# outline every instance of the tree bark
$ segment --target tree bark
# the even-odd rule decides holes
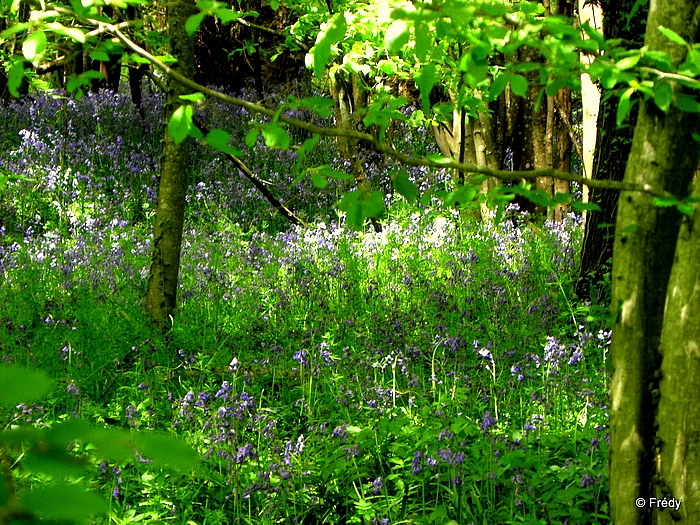
[[[698,392],[689,388],[697,378],[688,378],[688,367],[678,376],[680,366],[697,364],[697,312],[689,313],[686,303],[697,295],[697,281],[686,281],[688,264],[697,264],[697,259],[682,261],[678,258],[692,255],[697,248],[692,235],[677,244],[682,217],[677,208],[657,208],[648,194],[622,192],[619,201],[613,263],[613,307],[619,310],[614,326],[611,353],[612,376],[611,463],[610,492],[613,522],[618,525],[649,524],[670,520],[668,509],[652,506],[650,498],[668,494],[684,494],[686,504],[696,518],[700,493],[695,485],[700,478],[697,468],[690,472],[694,477],[682,478],[689,467],[678,462],[697,449],[700,421],[683,419],[697,412]],[[698,148],[688,147],[694,143],[692,133],[700,130],[700,120],[696,114],[684,113],[673,107],[665,115],[650,103],[640,102],[640,109],[624,180],[633,183],[643,183],[659,186],[680,197],[688,196],[698,160]],[[697,41],[700,4],[697,0],[651,0],[645,42],[650,50],[667,52],[677,65],[684,59],[686,48],[669,42],[658,30],[659,25],[671,29],[692,43]],[[660,405],[659,368],[670,375],[664,379],[664,388],[667,394],[674,378],[673,388],[683,390],[684,400],[672,395]],[[675,330],[684,333],[690,342],[671,349]],[[663,325],[665,339],[663,364],[659,353]],[[668,286],[674,261],[677,265],[672,286]],[[644,506],[635,505],[635,498],[643,498]],[[663,476],[654,476],[659,466]],[[696,455],[689,468],[698,464]],[[689,519],[685,523],[697,523],[697,519]],[[668,446],[660,441],[665,436]],[[675,311],[680,317],[670,317]],[[660,447],[663,453],[654,455]]]
[[[614,225],[616,221],[617,207],[619,192],[611,190],[590,189],[589,201],[598,205],[602,211],[587,213],[584,240],[581,255],[581,264],[576,290],[578,296],[583,299],[592,297],[596,302],[604,292],[599,285],[610,271],[611,260],[613,251],[613,228],[600,226],[605,224]],[[597,180],[622,181],[632,145],[632,134],[637,118],[636,106],[631,111],[626,124],[617,129],[616,120],[617,97],[602,97],[600,101],[597,124],[596,142],[591,177]],[[602,0],[601,4],[605,18],[603,29],[604,35],[607,39],[620,38],[629,43],[637,40],[644,34],[648,9],[647,3],[639,5],[637,12],[633,11],[636,0]],[[630,12],[635,14],[629,18]]]
[[[184,218],[190,154],[190,140],[186,139],[177,145],[166,131],[155,221],[154,250],[146,299],[146,307],[150,315],[155,322],[165,327],[169,318],[173,315],[176,305],[181,246]],[[178,60],[176,67],[179,72],[189,78],[194,77],[194,39],[185,32],[185,23],[188,17],[195,12],[195,0],[174,0],[168,3],[167,16],[171,52]],[[170,80],[169,84],[167,120],[181,104],[180,96],[190,92],[175,81]]]
[[[363,124],[360,119],[361,111],[367,104],[367,95],[361,84],[361,80],[358,74],[349,74],[349,78],[342,78],[343,72],[337,72],[331,84],[331,90],[335,105],[335,111],[336,125],[342,129],[356,129]],[[365,171],[364,164],[368,151],[360,145],[356,139],[338,136],[337,142],[341,155],[349,162],[355,183],[357,189],[364,193],[372,190]],[[372,217],[370,221],[376,233],[382,230],[381,224],[377,219]]]
[[[658,417],[659,432],[655,450],[657,473],[655,496],[660,499],[672,497],[683,502],[675,516],[672,512],[660,513],[658,524],[700,523],[700,408],[700,316],[697,312],[700,296],[700,229],[693,218],[684,216],[676,248],[675,263],[671,273],[667,295],[667,301],[660,350],[662,360]],[[700,198],[700,185],[696,180],[694,198]]]

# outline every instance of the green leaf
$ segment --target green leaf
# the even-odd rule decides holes
[[[682,93],[677,96],[676,102],[676,106],[682,111],[693,113],[700,113],[700,104],[694,95],[686,94]]]
[[[672,102],[673,96],[673,88],[669,82],[663,82],[655,84],[654,89],[654,102],[658,108],[662,110],[666,114],[669,110]]]
[[[445,205],[450,206],[457,204],[463,204],[472,201],[478,192],[477,188],[470,186],[462,186],[456,190],[451,192],[446,196],[445,201]]]
[[[219,129],[214,129],[207,133],[204,141],[211,147],[219,151],[235,156],[239,156],[243,153],[237,148],[229,145],[231,137],[226,131]]]
[[[23,466],[26,470],[35,474],[43,474],[55,478],[62,478],[69,477],[76,478],[81,477],[92,464],[89,458],[76,456],[68,453],[65,446],[61,448],[52,447],[43,442],[40,446],[36,446],[26,451],[22,463]]]
[[[444,156],[438,153],[430,153],[425,156],[430,160],[430,161],[440,165],[449,163],[453,161],[453,159]]]
[[[415,37],[415,53],[420,62],[425,62],[428,55],[428,51],[434,47],[434,38],[427,24],[419,21],[415,25],[414,29]]]
[[[311,97],[302,99],[297,102],[300,107],[308,109],[323,117],[329,117],[333,115],[333,110],[334,102],[332,99],[324,97]]]
[[[528,83],[526,78],[521,75],[515,74],[510,77],[511,89],[514,94],[523,98],[527,97]]]
[[[220,19],[223,24],[234,22],[240,18],[240,14],[236,11],[231,9],[223,8],[218,8],[213,11],[216,17]]]
[[[327,165],[320,165],[315,169],[325,177],[332,178],[338,180],[344,181],[348,181],[353,179],[352,175],[344,172],[333,169],[332,166],[325,164]]]
[[[679,199],[673,196],[668,196],[664,197],[655,197],[652,201],[653,204],[658,207],[669,207],[677,205],[679,201]]]
[[[620,60],[616,62],[616,66],[621,70],[629,69],[637,65],[637,64],[641,58],[641,53],[640,53],[625,57]]]
[[[313,56],[313,60],[314,72],[317,77],[321,76],[331,57],[331,47],[345,36],[347,25],[344,13],[342,12],[336,14],[330,19],[326,28],[319,33],[316,44],[312,50]]]
[[[140,64],[150,64],[149,60],[138,55],[134,53],[129,55],[129,59],[134,62]]]
[[[627,117],[631,109],[632,104],[631,97],[635,91],[633,87],[628,87],[623,93],[620,97],[617,110],[616,119],[617,127],[621,127],[622,124]]]
[[[387,76],[391,76],[395,74],[398,70],[397,66],[395,62],[391,60],[385,60],[383,59],[378,62],[377,66],[380,71]]]
[[[495,77],[495,78],[489,89],[489,98],[492,100],[496,100],[505,89],[511,79],[511,74],[506,72],[502,72]]]
[[[118,428],[92,428],[85,433],[83,439],[92,446],[92,454],[97,458],[101,460],[105,459],[116,462],[128,462],[134,460],[135,457],[134,444],[131,431]]]
[[[547,84],[546,91],[547,96],[554,96],[557,92],[568,84],[568,79],[556,79],[551,82]]]
[[[689,203],[683,203],[678,205],[678,210],[685,215],[691,217],[693,217],[695,210],[695,206]]]
[[[92,516],[106,514],[109,510],[109,504],[95,493],[85,491],[81,486],[75,485],[62,484],[60,485],[38,486],[20,493],[19,496],[21,508],[27,512],[45,519],[63,522],[82,522],[87,520]]]
[[[599,205],[595,203],[589,202],[590,203],[585,203],[577,201],[574,201],[570,203],[572,210],[577,211],[602,211]]]
[[[80,43],[85,43],[86,40],[83,31],[78,28],[74,27],[67,27],[57,22],[52,22],[47,24],[47,28],[55,33],[60,35],[65,36]]]
[[[363,214],[368,217],[379,218],[384,214],[385,209],[384,200],[384,196],[382,192],[377,190],[375,190],[363,196]]]
[[[403,170],[396,173],[392,178],[393,185],[397,192],[405,198],[409,203],[413,203],[419,195],[419,191],[416,185],[410,180],[407,172]]]
[[[557,203],[562,204],[568,204],[572,199],[572,198],[571,194],[567,193],[557,193],[554,195],[554,199]]]
[[[30,28],[32,24],[28,23],[20,23],[14,24],[0,33],[0,39],[5,40],[16,34],[24,31]]]
[[[359,201],[361,195],[359,190],[352,190],[343,197],[338,204],[338,208],[339,210],[347,212],[352,205]]]
[[[270,0],[270,6],[274,11],[278,10],[279,6],[279,0]]]
[[[24,403],[28,404],[38,400],[51,389],[52,382],[44,373],[14,365],[0,366],[0,386],[0,407],[14,407],[20,403]]]
[[[42,55],[46,48],[47,39],[43,31],[37,31],[28,35],[22,45],[22,52],[25,58],[29,61],[33,61]]]
[[[362,211],[361,194],[359,190],[353,190],[345,195],[338,204],[338,209],[346,213],[346,220],[347,224],[356,229],[360,229],[363,225],[364,217]]]
[[[172,436],[161,433],[153,432],[142,432],[135,433],[132,437],[137,449],[144,458],[151,459],[156,467],[168,467],[178,471],[191,471],[197,468],[199,461],[199,457],[193,448],[182,441]]]
[[[186,32],[190,35],[194,34],[199,28],[204,19],[208,15],[205,11],[189,16],[185,24],[185,28]]]
[[[405,20],[400,19],[394,21],[387,30],[385,36],[385,45],[386,49],[389,54],[398,54],[404,46],[408,43],[409,35],[409,23]]]
[[[674,31],[668,28],[662,27],[664,26],[659,26],[658,29],[663,35],[671,41],[675,43],[686,47],[690,47],[688,43],[679,35]]]
[[[89,55],[91,59],[103,62],[108,62],[110,59],[109,55],[106,51],[102,50],[94,50],[89,53]]]
[[[289,136],[284,128],[278,124],[273,122],[265,125],[262,127],[261,132],[267,147],[281,149],[288,149],[290,142]]]
[[[192,107],[188,105],[183,105],[176,109],[173,113],[168,124],[168,132],[176,144],[180,144],[189,134],[189,130],[192,125]]]
[[[426,113],[430,111],[430,94],[435,84],[437,83],[436,68],[435,64],[431,63],[422,66],[418,72],[414,74],[415,83],[419,90],[421,102],[423,109]]]
[[[321,174],[316,171],[312,171],[311,176],[312,182],[317,188],[322,189],[326,188],[329,182],[328,179]]]
[[[180,95],[179,98],[186,101],[198,102],[205,99],[205,95],[200,92],[197,92],[186,95]]]
[[[257,141],[259,134],[259,130],[257,129],[253,129],[247,133],[245,138],[245,142],[248,147],[250,148],[254,148],[257,143]]]
[[[356,230],[360,230],[364,224],[365,216],[363,213],[363,207],[362,202],[358,200],[350,206],[346,212],[346,223]]]
[[[13,97],[20,98],[19,88],[23,82],[25,70],[24,61],[20,59],[14,59],[8,73],[8,89]]]

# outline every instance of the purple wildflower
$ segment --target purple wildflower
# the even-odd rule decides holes
[[[486,411],[482,420],[480,427],[482,431],[486,432],[492,427],[497,424],[497,420],[491,415],[490,411]]]

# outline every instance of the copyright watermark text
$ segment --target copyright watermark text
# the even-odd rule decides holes
[[[636,506],[639,508],[643,508],[647,507],[652,508],[666,508],[673,509],[677,511],[680,508],[682,501],[674,498],[659,498],[651,497],[649,498],[637,498],[635,501]]]

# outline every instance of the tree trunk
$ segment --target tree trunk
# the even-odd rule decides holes
[[[676,514],[669,512],[659,514],[659,524],[684,523],[691,524],[700,523],[700,486],[700,398],[700,316],[697,312],[700,297],[700,230],[691,218],[684,216],[676,248],[675,263],[670,276],[660,350],[662,360],[659,404],[657,422],[659,427],[656,455],[657,476],[655,496],[660,499],[672,497],[683,502]],[[694,197],[700,199],[700,185],[696,180]]]
[[[366,107],[366,92],[362,89],[360,77],[356,74],[349,74],[349,79],[345,79],[342,72],[337,72],[331,84],[331,90],[335,105],[336,126],[342,129],[355,129],[363,124],[358,117],[361,109]],[[337,143],[341,154],[345,160],[349,162],[352,173],[357,189],[364,193],[372,190],[365,171],[364,164],[368,153],[366,149],[361,147],[357,140],[338,136]],[[375,232],[381,231],[381,223],[375,218],[369,218]]]
[[[571,114],[571,92],[569,88],[565,87],[552,97],[553,109],[553,123],[552,166],[557,170],[568,173],[571,169],[572,151],[573,146],[568,126],[564,121],[569,119]],[[566,194],[570,193],[570,182],[554,178],[553,185],[553,194],[559,193]],[[553,219],[557,221],[563,220],[566,215],[570,210],[570,206],[566,204],[557,204],[553,209]]]
[[[582,123],[582,143],[583,155],[581,160],[584,168],[585,177],[592,177],[597,131],[597,123],[600,101],[600,90],[588,74],[581,74]],[[600,6],[587,0],[578,0],[579,23],[582,25],[588,23],[599,31],[603,31],[603,18]],[[580,57],[581,63],[588,65],[593,61],[593,57],[582,53]],[[583,186],[583,202],[589,202],[588,187]]]
[[[654,506],[650,498],[664,496],[684,497],[683,504],[692,511],[685,523],[696,523],[699,501],[697,455],[684,465],[679,463],[697,451],[700,421],[688,418],[697,411],[700,391],[690,389],[699,378],[687,375],[698,359],[697,311],[690,312],[687,301],[698,295],[698,282],[684,280],[698,274],[688,269],[698,261],[677,259],[697,253],[696,232],[681,239],[677,246],[681,217],[678,209],[655,207],[650,195],[637,192],[622,192],[619,201],[613,263],[613,307],[619,310],[614,326],[611,350],[612,380],[610,496],[613,522],[619,525],[648,524],[671,520],[669,509]],[[664,115],[651,103],[641,103],[624,181],[661,187],[679,197],[688,196],[698,160],[698,147],[688,147],[694,143],[692,133],[700,130],[698,114],[684,113],[673,107]],[[668,53],[676,65],[684,59],[686,48],[669,42],[658,30],[659,25],[671,29],[692,43],[697,41],[699,1],[695,0],[651,0],[645,42],[650,50]],[[660,403],[659,367],[670,375],[663,382],[666,394],[671,388],[679,390]],[[660,342],[664,326],[664,360],[661,364]],[[675,255],[677,267],[673,271],[674,281],[668,286]],[[675,347],[676,331],[686,338]],[[634,503],[638,497],[645,503],[640,507]],[[689,223],[683,232],[690,232]]]
[[[190,153],[189,138],[177,145],[166,131],[156,213],[154,239],[154,250],[146,299],[147,310],[155,322],[164,326],[173,314],[176,306],[179,267],[187,188]],[[176,67],[180,73],[191,79],[194,75],[194,39],[185,32],[185,23],[188,17],[195,12],[194,0],[172,0],[168,5],[167,12],[168,30],[171,52],[178,60]],[[190,92],[175,81],[169,81],[167,120],[181,104],[180,96]]]
[[[581,265],[576,290],[578,296],[582,299],[587,299],[592,296],[595,301],[600,299],[601,290],[599,284],[605,280],[605,274],[609,273],[613,248],[613,229],[600,227],[605,224],[614,225],[616,221],[617,205],[619,192],[612,190],[591,189],[588,201],[598,204],[602,211],[587,213],[586,220],[584,242],[581,254]],[[636,105],[630,113],[626,125],[617,129],[616,120],[617,97],[603,97],[600,101],[597,124],[596,145],[591,177],[597,180],[622,181],[632,144],[632,131],[636,122],[637,114]],[[637,11],[632,10],[637,0],[603,0],[601,4],[605,18],[604,35],[608,39],[621,38],[628,42],[637,41],[646,29],[647,4],[640,5]],[[630,12],[635,14],[629,19]]]

